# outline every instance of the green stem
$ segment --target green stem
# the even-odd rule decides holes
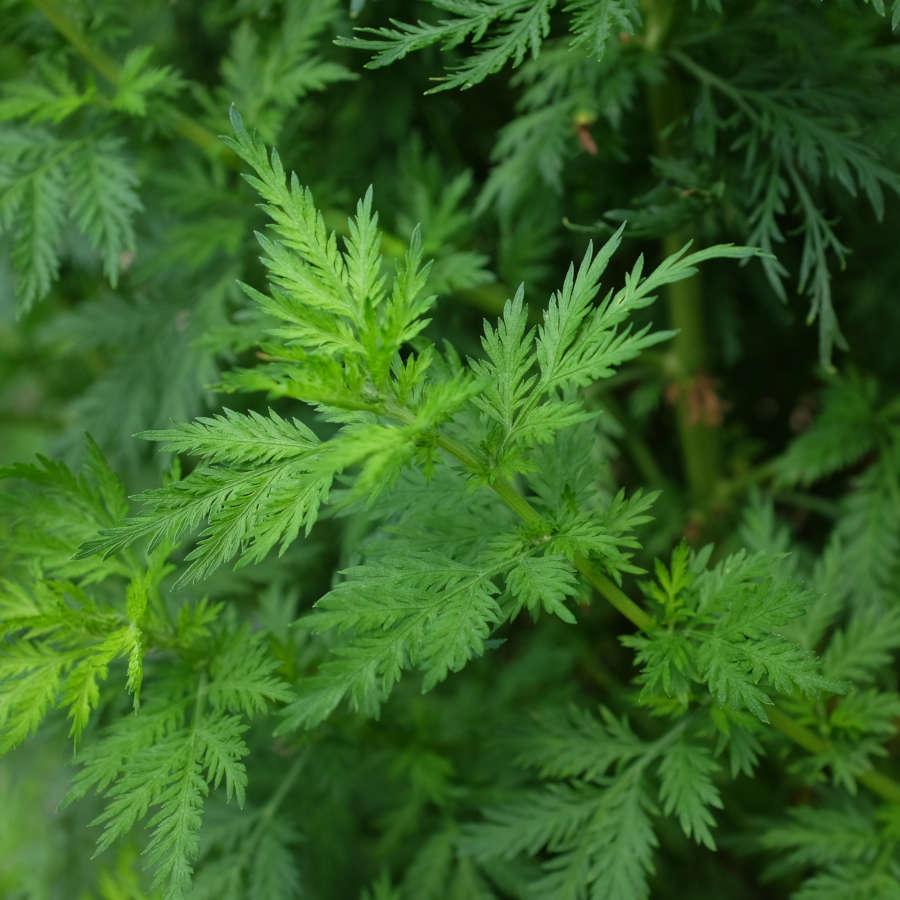
[[[788,737],[795,743],[812,753],[818,755],[825,753],[829,749],[826,741],[804,726],[798,723],[780,709],[776,707],[767,711],[771,725]]]
[[[712,499],[714,505],[723,506],[732,502],[735,497],[757,485],[773,478],[775,471],[775,459],[770,459],[765,462],[736,474],[730,481],[720,483],[718,491]]]
[[[642,630],[652,630],[656,625],[655,620],[632,600],[582,554],[576,554],[572,561],[575,567],[609,603]],[[495,479],[489,483],[494,492],[529,526],[536,529],[548,528],[543,517],[511,483],[504,479]],[[483,473],[484,467],[478,457],[462,444],[438,431],[436,437],[437,445],[459,461],[472,472]],[[408,424],[416,421],[415,415],[408,409],[392,406],[386,410],[387,414]]]
[[[667,285],[666,300],[670,327],[678,331],[671,345],[674,360],[673,375],[679,390],[676,400],[677,422],[684,474],[692,501],[698,505],[703,505],[713,493],[718,482],[721,467],[719,428],[696,420],[699,397],[692,398],[692,391],[697,379],[708,367],[702,305],[700,275],[696,274],[689,278]],[[684,236],[679,233],[670,233],[663,237],[663,252],[667,257],[685,244]]]
[[[68,17],[58,5],[52,0],[32,0],[32,4],[42,12],[45,16],[79,54],[97,71],[109,82],[114,85],[118,83],[121,73],[120,66],[110,57],[92,46],[80,26]]]
[[[604,598],[634,624],[643,630],[652,630],[656,625],[655,620],[645,611],[635,603],[588,559],[579,553],[572,559],[575,567]],[[545,525],[543,517],[515,488],[512,484],[504,479],[497,479],[491,483],[491,488],[512,510],[530,526],[539,528]],[[472,471],[481,471],[483,468],[476,456],[456,441],[439,433],[437,440],[439,446],[456,458]]]
[[[92,67],[113,87],[117,87],[121,79],[121,66],[112,58],[92,45],[85,33],[78,24],[67,16],[54,0],[32,0],[32,4],[41,11],[56,29],[82,57]],[[239,160],[235,155],[229,152],[214,133],[193,119],[175,110],[168,112],[168,118],[176,132],[211,155],[224,157],[232,167],[238,168]]]
[[[710,499],[710,506],[720,508],[732,504],[739,495],[761,483],[773,480],[776,474],[777,457],[768,460],[735,476],[729,480],[720,482],[716,492]],[[808,493],[795,491],[779,486],[776,481],[768,486],[768,491],[774,499],[815,513],[827,519],[836,519],[840,513],[840,503]]]
[[[720,436],[718,426],[695,421],[699,397],[692,398],[692,386],[709,365],[707,340],[705,333],[700,274],[696,273],[691,277],[668,285],[664,291],[670,326],[678,332],[671,345],[673,365],[671,373],[679,390],[676,399],[677,422],[684,475],[691,499],[696,506],[705,505],[717,485],[721,469]],[[670,72],[666,79],[649,87],[647,96],[650,120],[656,152],[663,157],[672,154],[671,129],[685,113],[682,83]],[[674,3],[668,2],[648,2],[644,4],[645,28],[644,46],[651,52],[659,52],[665,42],[672,20]],[[678,231],[665,234],[662,240],[664,258],[683,248],[687,237]]]
[[[307,759],[308,753],[305,751],[297,756],[287,773],[280,781],[278,786],[265,805],[260,810],[256,824],[245,843],[241,855],[242,860],[241,867],[258,851],[259,843],[264,834],[267,827],[295,782]]]
[[[606,576],[601,573],[588,559],[580,554],[576,554],[572,561],[575,567],[609,603],[641,630],[650,631],[656,627],[657,623],[649,614],[634,602]]]
[[[304,765],[308,754],[304,751],[295,759],[287,773],[281,780],[277,788],[261,811],[260,820],[256,830],[261,831],[264,827],[266,822],[275,814],[295,782]]]
[[[873,769],[865,773],[856,777],[857,781],[865,786],[874,793],[894,803],[900,803],[900,783],[879,771]]]
[[[651,52],[658,52],[668,36],[675,10],[674,0],[642,0],[641,4],[645,26],[642,42],[644,47]]]
[[[588,559],[579,553],[573,559],[574,566],[607,601],[642,631],[649,632],[658,626],[656,620],[635,603]],[[769,711],[770,723],[792,741],[812,753],[819,755],[828,751],[828,743],[777,707]],[[544,526],[543,517],[507,480],[497,480],[490,485],[496,494],[530,526]],[[874,769],[857,777],[857,781],[869,788],[872,792],[894,802],[900,802],[900,783]],[[479,472],[484,469],[477,457],[465,447],[453,439],[437,433],[437,444],[472,471]],[[415,421],[414,415],[409,410],[396,410],[391,413],[405,421]]]
[[[839,517],[841,510],[839,502],[816,496],[811,494],[794,491],[786,491],[775,494],[779,499],[802,509],[806,509],[828,519],[835,519]]]
[[[776,707],[768,712],[771,725],[794,742],[815,755],[822,755],[829,750],[829,743],[809,729],[795,721],[780,709]],[[867,787],[873,792],[892,802],[900,803],[900,783],[874,769],[857,776],[856,780]]]
[[[207,676],[205,671],[200,677],[198,682],[192,719],[192,727],[196,728],[201,718],[205,701],[207,690]]]

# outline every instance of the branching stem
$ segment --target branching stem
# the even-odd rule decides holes
[[[657,625],[656,620],[627,596],[612,580],[605,575],[588,559],[578,553],[573,560],[574,566],[604,598],[638,628],[646,632],[652,631]],[[795,743],[814,754],[820,755],[828,750],[827,742],[776,706],[768,712],[770,724]],[[539,512],[507,480],[496,480],[490,485],[502,500],[528,524],[534,526],[544,522]],[[857,777],[858,781],[876,794],[892,802],[900,802],[900,783],[874,769]],[[438,445],[472,471],[479,472],[483,467],[473,453],[453,439],[439,434],[437,438]]]

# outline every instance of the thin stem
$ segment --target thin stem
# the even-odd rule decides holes
[[[806,509],[828,519],[836,519],[840,514],[840,506],[838,502],[806,493],[794,491],[785,491],[775,494],[779,499],[794,506]]]
[[[207,676],[205,672],[200,675],[197,687],[193,714],[191,722],[193,728],[196,728],[201,718],[205,701],[207,690]]]
[[[605,599],[636,626],[647,633],[657,627],[657,621],[634,602],[589,560],[581,554],[576,554],[573,560],[574,566]],[[769,710],[770,724],[795,743],[814,754],[820,755],[828,750],[828,743],[777,707]],[[529,525],[543,525],[543,517],[508,481],[498,480],[490,485],[496,494]],[[884,798],[896,802],[900,802],[900,783],[874,769],[857,777],[857,781]],[[473,453],[451,438],[438,434],[437,442],[440,447],[456,458],[472,471],[481,471],[483,467]],[[415,420],[411,412],[404,410],[404,421]]]
[[[32,4],[44,14],[51,23],[85,61],[92,67],[113,87],[117,87],[121,79],[121,66],[112,58],[92,45],[85,33],[77,23],[66,15],[54,0],[32,0]],[[232,153],[228,152],[216,135],[195,120],[177,111],[171,110],[167,115],[176,132],[211,155],[223,157],[232,167],[237,168],[239,164],[238,158]]]
[[[32,4],[38,8],[79,54],[97,71],[109,82],[114,85],[118,83],[121,73],[120,66],[110,57],[92,46],[84,32],[76,22],[69,18],[53,0],[32,0]]]
[[[261,830],[261,826],[275,814],[295,782],[306,762],[308,753],[304,751],[297,756],[285,776],[281,779],[277,788],[263,808],[260,815],[261,822],[257,827]]]
[[[717,493],[710,502],[714,505],[724,505],[728,503],[738,494],[772,478],[775,472],[775,459],[773,458],[737,474],[729,481],[720,483]]]
[[[267,827],[295,782],[307,760],[308,752],[304,751],[297,756],[287,773],[280,781],[277,788],[266,803],[261,809],[256,823],[244,846],[241,856],[242,860],[241,867],[246,864],[247,860],[257,851],[259,843],[264,834]]]
[[[656,624],[655,620],[645,611],[635,603],[588,559],[579,553],[573,557],[573,565],[604,598],[634,624],[643,630],[652,630]],[[505,479],[499,479],[491,482],[491,487],[500,498],[530,526],[541,527],[545,524],[542,515]],[[462,445],[450,438],[439,434],[437,439],[438,445],[460,461],[470,470],[480,471],[482,467],[477,457]]]
[[[650,485],[661,485],[667,481],[661,467],[647,444],[639,435],[636,429],[631,427],[624,412],[610,391],[602,395],[602,408],[611,415],[622,428],[622,440],[645,484]]]

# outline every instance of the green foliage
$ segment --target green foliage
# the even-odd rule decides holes
[[[12,233],[11,259],[17,275],[16,293],[20,310],[25,311],[47,294],[57,276],[68,225],[76,227],[99,257],[103,271],[113,288],[136,248],[135,220],[143,208],[137,192],[138,179],[123,140],[88,125],[99,106],[140,117],[147,116],[149,98],[154,95],[173,96],[180,88],[180,80],[170,67],[147,67],[151,47],[136,47],[123,63],[114,96],[104,96],[91,78],[81,90],[65,65],[43,59],[35,72],[5,84],[0,101],[0,122],[4,122],[0,171],[0,233]],[[49,121],[58,124],[66,120],[63,133],[54,133],[38,123]]]
[[[377,68],[389,65],[416,51],[436,43],[447,51],[469,40],[477,47],[470,57],[453,68],[430,93],[458,88],[468,89],[499,71],[510,60],[514,68],[521,65],[527,54],[536,59],[550,31],[550,15],[558,0],[545,0],[529,3],[518,0],[495,0],[489,3],[478,0],[431,0],[432,6],[456,15],[432,24],[420,21],[414,25],[392,20],[392,28],[360,28],[356,37],[338,42],[353,48],[377,51],[367,67]],[[571,48],[593,59],[602,59],[614,31],[632,35],[640,20],[637,3],[632,0],[607,0],[596,4],[578,0],[571,0],[563,6],[569,18],[572,35]]]
[[[67,799],[68,803],[93,789],[107,797],[107,805],[91,824],[103,827],[96,846],[101,852],[130,830],[136,821],[149,815],[150,838],[145,850],[148,866],[154,870],[153,886],[162,888],[165,896],[182,897],[191,886],[192,863],[198,855],[203,803],[209,791],[224,783],[226,797],[243,806],[248,779],[243,760],[249,751],[243,737],[248,727],[243,718],[265,710],[268,702],[289,699],[287,687],[271,674],[277,666],[263,655],[260,640],[243,630],[219,635],[208,678],[202,675],[199,680],[176,668],[162,676],[154,692],[154,698],[138,716],[123,717],[101,734],[90,750],[82,754],[82,767]]]
[[[670,571],[658,566],[659,586],[651,585],[647,594],[663,607],[659,632],[623,637],[621,641],[637,651],[637,661],[642,664],[640,701],[666,710],[689,705],[693,682],[704,684],[718,705],[736,712],[749,712],[764,722],[768,720],[765,707],[772,703],[766,686],[787,694],[796,689],[811,695],[823,690],[842,692],[841,682],[821,677],[814,655],[782,635],[781,628],[803,614],[806,601],[802,587],[779,578],[771,556],[738,553],[724,560],[712,569],[704,569],[706,552],[688,559],[684,545],[674,552]]]
[[[72,563],[73,550],[99,529],[119,521],[129,509],[121,482],[108,467],[96,444],[89,439],[85,474],[76,476],[63,464],[41,459],[39,465],[15,465],[0,471],[0,476],[39,487],[39,491],[9,496],[10,506],[18,499],[8,550],[14,563],[0,590],[0,634],[15,641],[5,649],[0,670],[0,713],[4,753],[34,732],[51,708],[66,709],[71,723],[69,733],[78,746],[96,708],[110,702],[100,696],[112,666],[122,666],[123,687],[133,698],[134,714],[121,716],[80,755],[83,769],[74,783],[72,797],[79,797],[94,786],[111,801],[94,823],[103,826],[97,851],[106,849],[153,809],[151,839],[146,851],[156,886],[164,885],[167,896],[182,896],[190,883],[191,862],[197,855],[203,801],[210,788],[224,783],[227,797],[243,805],[247,778],[242,760],[248,751],[242,736],[247,728],[242,719],[264,712],[269,702],[290,699],[288,688],[273,674],[277,664],[269,658],[259,637],[239,628],[211,633],[208,626],[219,612],[202,602],[193,610],[185,607],[174,623],[161,601],[161,583],[172,567],[164,562],[173,545],[164,543],[141,564],[130,551],[92,562]],[[170,662],[147,667],[147,655],[173,652],[209,667],[196,685],[196,668],[187,664],[180,678]],[[196,693],[193,715],[187,715]]]
[[[104,271],[113,286],[117,283],[123,255],[134,250],[134,217],[141,207],[135,188],[136,178],[121,152],[121,143],[114,138],[58,140],[45,131],[33,129],[29,132],[19,131],[12,140],[4,137],[3,174],[0,184],[0,229],[8,234],[18,222],[12,249],[12,262],[18,274],[17,293],[21,309],[26,310],[47,293],[57,273],[66,220],[70,218],[100,254]]]
[[[770,251],[784,239],[777,217],[785,212],[785,198],[792,196],[795,212],[803,224],[804,237],[798,277],[798,290],[809,292],[812,302],[807,321],[820,318],[820,357],[826,363],[831,357],[832,344],[845,345],[832,306],[828,256],[833,254],[842,267],[848,249],[838,239],[831,222],[816,203],[808,187],[827,175],[855,196],[859,190],[866,196],[877,218],[882,216],[884,205],[883,188],[900,191],[900,182],[895,172],[883,165],[871,148],[854,138],[837,118],[848,99],[844,90],[823,83],[816,92],[789,85],[782,89],[765,91],[723,80],[679,53],[675,58],[697,79],[704,91],[704,115],[712,126],[720,119],[714,102],[718,93],[735,107],[727,121],[729,127],[740,127],[744,134],[735,143],[744,152],[748,166],[765,153],[768,161],[755,177],[747,205],[751,206],[749,242]],[[764,265],[767,277],[778,294],[784,296],[781,279],[787,272],[774,258]]]
[[[16,465],[0,470],[0,477],[38,485],[41,492],[5,498],[10,508],[12,529],[7,543],[14,562],[0,587],[0,602],[3,612],[0,635],[16,634],[16,646],[9,648],[0,667],[2,682],[3,751],[7,751],[33,733],[51,707],[67,708],[71,723],[70,734],[77,743],[101,697],[99,686],[107,677],[110,664],[119,657],[127,658],[126,686],[138,708],[143,674],[144,628],[153,621],[147,610],[149,596],[167,570],[160,555],[150,560],[147,570],[138,568],[130,557],[108,559],[103,565],[71,563],[73,551],[99,528],[116,522],[128,512],[123,486],[107,465],[97,445],[89,439],[86,472],[78,477],[63,464],[41,458],[39,465]],[[87,589],[110,577],[126,583],[123,599],[120,592],[117,602],[98,602]]]
[[[264,41],[248,19],[244,19],[232,33],[229,53],[222,62],[223,85],[216,93],[216,108],[226,107],[231,103],[237,104],[255,123],[261,134],[269,141],[282,129],[287,112],[309,93],[324,90],[329,84],[357,77],[347,67],[318,54],[320,32],[328,27],[335,15],[337,4],[334,0],[315,0],[300,6],[286,5],[281,25],[273,40]]]
[[[456,47],[468,39],[480,42],[488,29],[495,26],[490,36],[470,59],[445,78],[436,90],[471,87],[498,71],[511,59],[514,65],[519,65],[529,51],[536,55],[550,28],[550,12],[557,0],[540,0],[536,3],[526,3],[521,0],[502,0],[496,3],[466,2],[446,2],[439,0],[434,6],[457,14],[455,18],[443,19],[432,25],[422,22],[413,25],[396,22],[394,28],[366,29],[371,38],[359,37],[346,43],[350,47],[379,51],[369,65],[373,67],[385,66],[404,58],[409,53],[437,43],[445,49]]]
[[[851,465],[878,446],[889,435],[885,433],[877,409],[877,385],[874,380],[852,375],[842,379],[833,379],[823,398],[823,409],[810,429],[796,439],[778,463],[778,477],[785,484],[808,484]]]
[[[853,805],[832,799],[827,808],[814,810],[807,808],[794,809],[785,823],[770,826],[759,838],[759,845],[786,854],[771,869],[781,872],[801,872],[811,867],[821,867],[821,871],[805,879],[800,888],[792,896],[812,900],[858,896],[864,892],[866,896],[885,898],[896,896],[897,866],[892,857],[890,843],[896,833],[896,813],[889,809],[873,810],[862,803]]]
[[[270,898],[667,900],[674,897],[885,898],[898,896],[900,596],[900,409],[890,299],[900,273],[890,243],[898,213],[896,4],[580,2],[504,0],[352,1],[60,5],[4,3],[0,138],[0,793],[10,801],[0,831],[0,894],[16,900]],[[787,282],[806,294],[817,337],[793,325]]]
[[[654,867],[652,851],[658,844],[650,816],[675,814],[685,835],[715,850],[710,827],[715,822],[709,808],[722,808],[719,793],[710,776],[720,767],[704,747],[692,744],[685,738],[686,719],[654,742],[639,739],[625,720],[618,721],[608,710],[601,709],[602,721],[573,707],[567,713],[553,712],[537,718],[532,732],[520,736],[516,762],[537,769],[543,777],[567,778],[529,791],[517,789],[513,801],[486,809],[486,822],[469,828],[462,846],[478,858],[509,857],[525,852],[533,855],[542,849],[554,855],[545,864],[546,874],[526,891],[526,895],[572,897],[585,896],[585,892],[611,898],[649,896],[648,878]],[[656,768],[654,789],[647,771]],[[605,775],[614,766],[614,776]]]

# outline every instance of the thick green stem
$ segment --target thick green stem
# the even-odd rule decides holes
[[[572,561],[575,567],[608,602],[640,629],[646,631],[652,630],[657,624],[649,614],[634,602],[606,576],[601,573],[588,559],[580,554],[576,554]]]
[[[671,346],[675,364],[672,373],[677,390],[675,400],[684,474],[693,502],[699,505],[705,503],[714,491],[721,470],[719,431],[717,426],[702,421],[704,402],[703,392],[712,391],[711,386],[700,378],[708,367],[702,305],[700,275],[696,274],[689,278],[667,285],[666,298],[670,327],[678,331]],[[686,243],[683,234],[671,233],[663,237],[664,256],[669,256]]]
[[[829,749],[827,741],[804,726],[796,722],[784,712],[776,707],[768,712],[771,724],[794,742],[814,754],[823,754]],[[892,802],[900,803],[900,783],[873,769],[857,777],[857,781],[866,786],[873,792]]]
[[[792,718],[776,707],[768,711],[769,718],[771,725],[791,739],[795,743],[814,754],[821,754],[827,751],[828,747],[826,741],[807,728],[794,721]]]
[[[691,499],[696,506],[704,505],[715,489],[721,470],[719,430],[715,422],[703,421],[706,395],[712,391],[711,384],[702,377],[709,367],[708,347],[705,333],[700,274],[698,273],[687,279],[669,284],[664,291],[670,326],[679,332],[673,340],[671,375],[674,380],[676,412],[684,475]],[[672,153],[672,128],[684,114],[683,86],[676,75],[670,72],[665,80],[649,87],[647,99],[656,153],[664,157]],[[644,11],[646,28],[644,44],[649,52],[658,52],[665,42],[672,19],[674,3],[646,2]],[[684,246],[690,236],[672,231],[662,238],[664,256],[669,256]]]

